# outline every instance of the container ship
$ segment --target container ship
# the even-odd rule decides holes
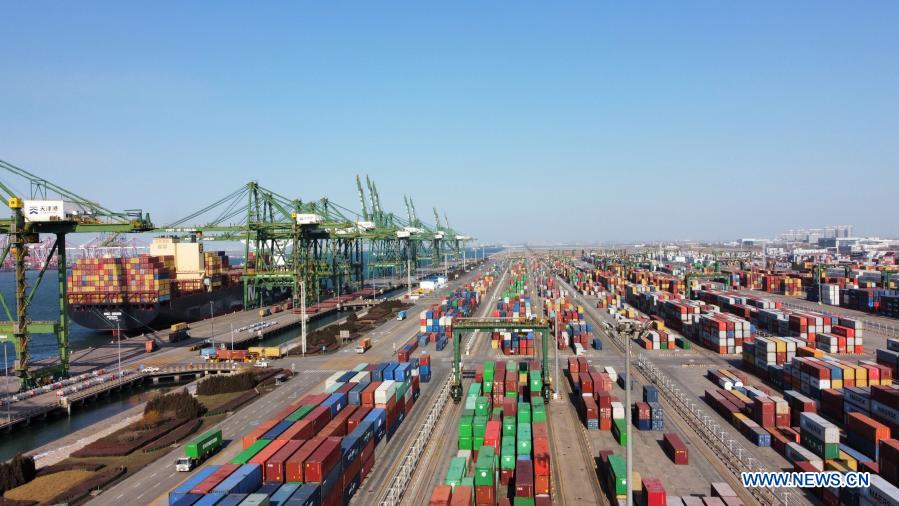
[[[221,251],[204,251],[203,245],[193,240],[181,240],[171,237],[154,238],[150,248],[150,254],[130,257],[106,257],[78,259],[68,275],[68,314],[73,321],[84,327],[99,331],[134,332],[161,328],[175,323],[196,321],[210,316],[240,309],[243,304],[241,270],[231,268],[228,257]]]

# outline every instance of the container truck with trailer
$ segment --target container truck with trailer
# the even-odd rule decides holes
[[[185,447],[185,455],[176,460],[176,471],[181,472],[188,472],[206,459],[220,448],[222,444],[222,434],[221,430],[213,430],[207,432],[188,443]]]

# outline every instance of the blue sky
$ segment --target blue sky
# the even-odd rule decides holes
[[[7,3],[0,18],[0,112],[0,157],[114,208],[143,207],[159,224],[186,215],[251,180],[308,201],[323,196],[357,209],[354,174],[371,174],[387,208],[403,211],[402,194],[413,195],[420,215],[432,222],[431,206],[447,212],[454,227],[487,241],[532,241],[698,239],[769,236],[788,228],[850,223],[861,233],[899,236],[899,4],[892,2],[672,2],[632,3],[456,2],[439,5],[429,2],[292,2],[265,4],[158,2]]]

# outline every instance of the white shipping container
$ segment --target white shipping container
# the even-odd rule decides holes
[[[355,375],[350,381],[352,383],[362,383],[368,381],[370,382],[370,371],[362,371]]]
[[[786,445],[784,455],[787,460],[792,463],[799,461],[807,461],[814,467],[820,471],[823,471],[823,460],[812,452],[799,444],[794,442],[791,442]]]
[[[392,380],[386,380],[376,389],[374,398],[375,398],[375,405],[386,405],[388,401],[396,396],[396,382]]]
[[[340,377],[344,375],[348,371],[337,371],[326,379],[325,383],[325,387],[328,388],[332,386],[337,383]]]
[[[864,505],[891,506],[899,506],[899,488],[898,488],[879,475],[875,474],[870,474],[871,482],[869,487],[859,489],[859,494],[860,504]]]
[[[611,402],[612,412],[612,419],[625,419],[625,415],[624,406],[622,402],[616,401]]]
[[[803,412],[800,416],[800,427],[815,435],[817,438],[825,443],[839,443],[839,429],[833,424],[829,422],[819,415],[815,413]]]
[[[604,371],[608,374],[613,382],[617,382],[618,377],[617,373],[614,368],[610,366],[606,366],[605,368],[604,366]]]

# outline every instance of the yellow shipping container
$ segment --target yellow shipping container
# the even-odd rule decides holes
[[[840,449],[839,454],[840,460],[846,462],[846,466],[853,471],[858,471],[858,462],[852,457],[845,452]]]

